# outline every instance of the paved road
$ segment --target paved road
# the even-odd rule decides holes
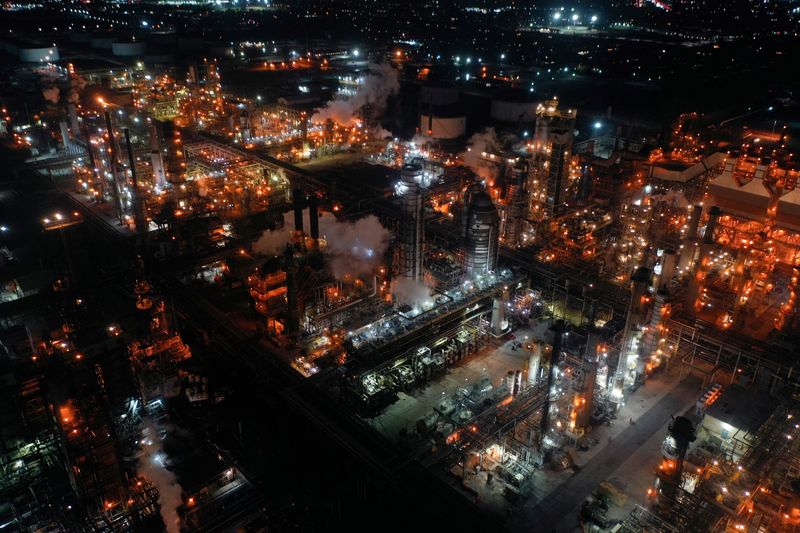
[[[637,419],[636,424],[629,427],[614,438],[613,442],[593,458],[575,475],[563,483],[542,500],[521,506],[509,519],[507,526],[512,531],[533,531],[546,533],[557,530],[557,525],[597,488],[600,482],[610,477],[634,452],[667,423],[672,415],[682,414],[685,410],[687,402],[699,392],[700,380],[694,377],[689,377],[664,396],[658,403]]]

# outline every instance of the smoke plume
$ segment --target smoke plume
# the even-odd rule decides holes
[[[497,136],[494,128],[487,128],[481,132],[473,134],[467,143],[467,147],[465,151],[461,152],[459,156],[470,169],[483,179],[489,179],[493,178],[496,172],[494,164],[486,160],[482,153],[495,153],[499,151],[501,147],[501,143]]]
[[[79,102],[81,94],[88,82],[82,77],[78,75],[74,75],[70,81],[70,91],[66,99],[68,103],[75,104]]]
[[[358,276],[370,274],[382,261],[390,240],[390,233],[373,214],[352,222],[338,221],[331,212],[321,212],[319,220],[320,237],[325,241],[322,251],[326,258],[329,272],[338,279],[344,279],[347,275]],[[253,246],[253,252],[264,255],[276,255],[281,254],[295,229],[293,212],[284,213],[284,224],[282,228],[270,231],[265,231]],[[309,223],[309,212],[306,208],[303,212],[304,227],[308,233]]]
[[[43,88],[42,91],[43,96],[46,101],[55,104],[59,103],[60,89],[56,86],[47,88]]]
[[[166,456],[163,451],[159,433],[153,421],[148,418],[144,418],[141,425],[142,432],[141,447],[137,455],[137,474],[151,482],[157,489],[159,493],[158,501],[160,508],[160,513],[166,529],[168,533],[180,533],[180,519],[177,510],[182,503],[182,489],[173,472],[167,469]]]
[[[398,73],[387,61],[379,64],[369,64],[367,73],[354,95],[347,97],[336,97],[314,113],[309,120],[319,123],[331,119],[343,125],[352,126],[360,110],[367,105],[371,106],[376,116],[380,116],[385,110],[389,96],[398,92],[400,86]]]
[[[423,308],[430,307],[433,303],[431,287],[422,281],[407,278],[399,277],[392,280],[391,290],[400,305],[408,305],[414,308]]]

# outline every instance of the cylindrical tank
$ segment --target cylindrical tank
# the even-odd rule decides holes
[[[420,114],[420,132],[435,139],[456,139],[464,136],[466,132],[466,117],[462,115],[449,116],[439,115],[438,116],[434,110],[434,114],[424,113]]]
[[[493,203],[490,196],[483,191],[472,194],[465,216],[467,217],[466,221],[464,247],[464,274],[469,278],[495,270],[497,265],[500,218],[498,212]]]
[[[116,56],[126,57],[139,56],[143,55],[146,47],[144,42],[114,42],[111,47],[112,49],[112,54]]]
[[[60,59],[58,47],[54,46],[42,47],[19,48],[18,54],[20,61],[27,62],[35,62],[56,61]]]
[[[91,44],[92,48],[99,49],[111,49],[116,39],[115,37],[101,36],[96,36],[91,38]]]
[[[201,50],[205,45],[203,39],[199,37],[179,37],[177,41],[178,48],[181,50]]]
[[[420,91],[420,102],[424,109],[430,106],[450,105],[455,104],[459,101],[459,92],[456,87],[448,86],[424,85]]]
[[[531,123],[535,121],[538,102],[528,93],[516,91],[499,95],[492,99],[491,106],[491,117],[495,120],[507,123]]]
[[[70,32],[69,37],[70,41],[76,43],[91,43],[91,33],[76,33]]]

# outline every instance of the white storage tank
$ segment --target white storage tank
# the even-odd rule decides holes
[[[464,136],[466,132],[466,116],[447,117],[432,116],[422,113],[420,121],[420,132],[430,137],[437,139],[455,139]]]
[[[58,48],[54,45],[49,47],[20,47],[18,50],[18,56],[21,62],[35,62],[56,61],[60,59]]]
[[[144,54],[146,46],[144,42],[114,42],[112,45],[112,51],[113,55],[125,57],[140,56]]]
[[[491,100],[491,117],[495,120],[507,123],[520,123],[518,122],[530,123],[534,122],[536,118],[536,112],[539,101],[531,96],[533,95],[522,91],[500,94]]]
[[[429,109],[423,108],[420,114],[419,130],[422,134],[435,139],[445,140],[450,139],[456,139],[462,137],[466,134],[466,116],[458,105],[449,105],[447,106],[433,106]]]

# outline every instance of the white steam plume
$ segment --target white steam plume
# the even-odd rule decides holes
[[[482,153],[495,153],[499,151],[501,147],[501,143],[498,138],[494,128],[487,128],[481,132],[473,134],[467,143],[467,149],[458,155],[470,169],[483,179],[490,179],[495,177],[496,171],[496,165],[486,160]]]
[[[432,294],[432,288],[422,281],[401,277],[397,277],[392,280],[391,290],[400,305],[408,305],[414,308],[430,307],[433,303]]]
[[[151,482],[157,489],[159,493],[158,501],[160,508],[160,513],[166,529],[168,533],[180,533],[180,519],[177,510],[182,503],[182,489],[175,476],[166,466],[166,456],[162,449],[161,438],[155,425],[151,419],[145,417],[140,426],[142,433],[140,450],[137,455],[137,474]]]
[[[392,138],[393,136],[391,132],[382,127],[377,127],[372,129],[372,135],[374,138],[383,140]]]
[[[326,241],[322,251],[326,258],[330,273],[338,279],[344,279],[346,275],[359,276],[372,273],[382,261],[390,240],[390,233],[373,214],[352,222],[338,221],[331,212],[321,212],[319,220],[320,237]],[[294,219],[293,212],[284,213],[284,226],[278,230],[265,231],[252,247],[254,252],[265,255],[278,255],[282,253],[294,229]],[[309,212],[306,208],[303,212],[304,230],[309,233]]]
[[[366,105],[370,105],[373,109],[376,116],[380,116],[385,109],[389,96],[398,92],[400,86],[398,72],[387,61],[379,64],[369,64],[368,73],[358,87],[354,95],[347,97],[336,97],[321,108],[317,109],[309,120],[319,123],[331,119],[343,125],[352,126],[356,118],[357,113]]]
[[[418,147],[423,147],[433,140],[429,137],[420,133],[415,133],[414,137],[408,143],[413,144]]]
[[[42,93],[45,100],[50,103],[57,104],[59,100],[60,94],[60,89],[54,85],[53,87],[47,88],[42,89]]]

